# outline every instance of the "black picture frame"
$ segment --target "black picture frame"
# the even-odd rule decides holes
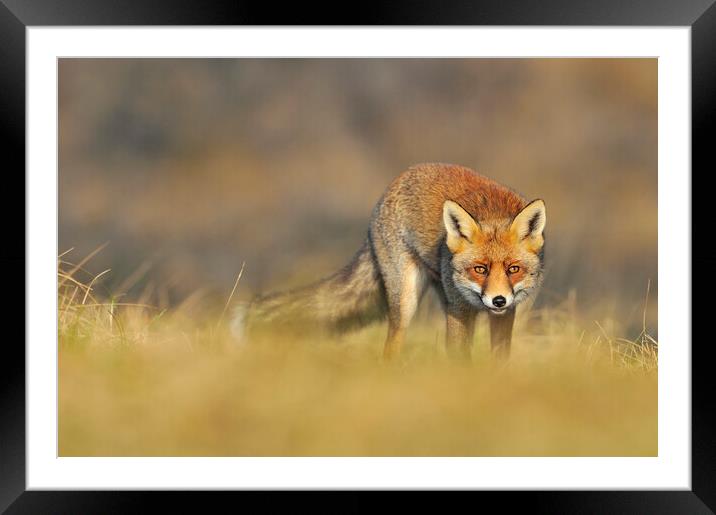
[[[24,326],[17,323],[24,313],[11,316],[8,310],[29,310],[24,301],[24,277],[18,272],[25,264],[25,226],[16,221],[20,207],[25,203],[25,31],[28,26],[157,25],[546,25],[691,26],[692,119],[692,178],[716,170],[716,161],[710,136],[716,121],[716,0],[553,0],[549,1],[517,0],[466,2],[404,1],[329,10],[324,5],[282,4],[280,9],[268,3],[236,1],[230,2],[201,2],[194,0],[111,1],[107,0],[0,0],[0,126],[2,130],[3,174],[8,194],[2,205],[6,230],[13,236],[0,256],[9,295],[3,345],[0,399],[0,510],[9,513],[116,513],[145,511],[150,501],[161,501],[165,511],[206,511],[207,503],[217,495],[229,501],[239,494],[270,509],[271,503],[285,501],[286,495],[273,492],[155,492],[25,491],[25,361]],[[464,492],[454,497],[456,503],[470,494],[498,503],[502,511],[528,504],[532,513],[713,513],[716,509],[716,465],[715,382],[710,357],[710,341],[692,339],[692,487],[692,491]],[[701,220],[710,225],[709,202],[698,202],[698,195],[707,195],[707,188],[692,188],[692,236]],[[340,511],[355,511],[376,504],[376,493],[352,492],[340,501]],[[713,251],[704,250],[697,255],[692,249],[692,270],[710,270],[716,262]],[[708,319],[708,302],[698,302],[697,291],[692,288],[692,321],[701,325]],[[421,507],[445,510],[446,504],[417,494]],[[316,493],[304,492],[290,497],[314,503]],[[691,342],[669,342],[688,346]]]

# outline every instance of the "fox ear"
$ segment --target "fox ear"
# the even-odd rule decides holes
[[[453,252],[458,252],[465,240],[472,242],[475,236],[479,233],[480,229],[478,225],[471,215],[455,202],[446,199],[443,206],[443,219],[447,234],[447,244],[449,249]]]
[[[538,199],[533,201],[523,208],[521,212],[514,218],[510,229],[519,241],[529,238],[541,247],[543,242],[542,235],[546,222],[546,214],[544,200]]]

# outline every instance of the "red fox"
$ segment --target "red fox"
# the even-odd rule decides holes
[[[422,164],[411,167],[392,182],[374,208],[366,240],[348,265],[337,272],[311,285],[291,291],[258,297],[247,308],[238,311],[234,327],[244,328],[250,320],[278,321],[282,319],[311,320],[334,330],[345,331],[387,317],[388,332],[384,347],[384,357],[388,359],[399,354],[409,324],[426,289],[431,286],[436,290],[446,316],[446,350],[450,356],[469,358],[477,313],[486,310],[490,320],[491,347],[499,356],[509,355],[516,305],[538,290],[542,277],[544,253],[545,203],[540,199],[528,202],[512,190],[468,168],[445,164]]]

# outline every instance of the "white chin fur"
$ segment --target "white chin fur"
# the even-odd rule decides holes
[[[489,308],[489,311],[493,314],[499,316],[504,315],[508,310],[508,308],[507,307],[503,308],[498,310],[498,309]]]

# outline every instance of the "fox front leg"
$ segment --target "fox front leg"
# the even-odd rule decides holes
[[[446,310],[446,352],[451,358],[458,359],[470,359],[471,353],[471,348],[474,334],[476,313],[474,310],[452,306],[448,306]]]
[[[493,353],[500,358],[505,358],[509,356],[515,316],[515,309],[513,308],[502,314],[489,314],[490,326],[491,348]]]
[[[384,281],[388,305],[388,335],[384,347],[383,356],[387,361],[399,356],[407,328],[415,314],[420,300],[427,285],[426,276],[417,264],[411,260],[407,260],[394,268],[384,267]]]

